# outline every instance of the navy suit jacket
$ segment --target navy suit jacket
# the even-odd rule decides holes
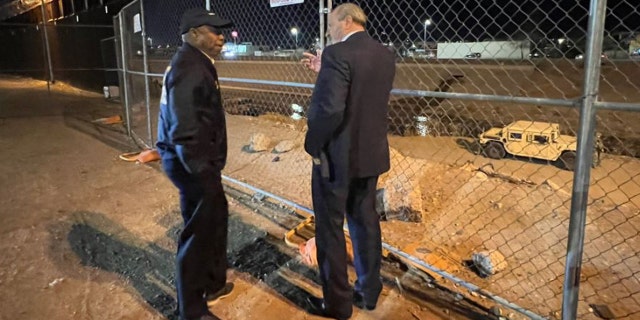
[[[171,160],[178,158],[187,172],[194,174],[203,174],[221,170],[225,167],[227,152],[227,142],[225,117],[216,69],[209,58],[200,51],[187,43],[186,42],[174,56],[165,74],[158,124],[158,140],[156,145],[162,158],[166,160]]]
[[[378,176],[390,169],[389,148],[387,136],[388,124],[388,102],[395,74],[395,58],[389,50],[373,39],[365,32],[358,32],[351,35],[347,40],[326,47],[322,54],[321,65],[308,112],[308,130],[305,141],[305,149],[313,158],[324,159],[328,163],[331,180]]]

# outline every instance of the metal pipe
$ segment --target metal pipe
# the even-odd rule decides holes
[[[324,0],[320,0],[319,3],[319,38],[318,36],[319,42],[319,49],[323,49],[325,46],[325,13]]]
[[[143,48],[143,63],[144,67],[145,99],[145,103],[147,115],[147,131],[149,139],[150,145],[154,145],[154,140],[152,130],[151,118],[150,109],[150,93],[148,71],[147,53],[146,34],[146,28],[145,24],[144,11],[143,0],[140,0],[141,31],[142,42]]]
[[[55,28],[74,28],[78,27],[99,28],[113,28],[113,26],[111,25],[100,25],[78,24],[59,24],[55,26],[57,27]],[[31,23],[12,23],[0,22],[0,26],[33,26],[33,24]]]
[[[292,87],[314,89],[314,84],[303,83],[287,82],[281,81],[259,80],[250,79],[232,78],[221,77],[219,80],[224,81],[243,83],[258,84],[272,85]]]
[[[145,75],[155,77],[164,77],[164,74],[154,73],[148,73],[137,71],[135,71],[127,70],[127,73],[130,74],[145,76]]]
[[[328,15],[330,14],[333,9],[333,1],[331,0],[327,0],[327,6],[325,12],[328,20]],[[325,26],[325,30],[323,34],[323,36],[325,39],[325,45],[329,45],[328,41],[326,39],[330,36],[327,31],[328,31],[326,25]]]
[[[211,9],[211,1],[209,0],[205,0],[205,9],[208,11],[212,10]]]
[[[519,103],[541,105],[553,105],[567,107],[577,107],[579,104],[579,100],[569,100],[545,98],[521,97],[475,94],[427,91],[402,89],[395,89],[390,92],[396,95],[419,97],[429,97],[449,99],[474,100]],[[292,87],[314,89],[314,84],[292,82],[238,78],[220,77],[220,81],[254,84],[271,85]],[[612,109],[634,110],[637,106],[632,104],[610,103],[600,103]],[[126,71],[131,74],[152,76],[159,77],[163,77],[163,74],[155,73],[148,73],[132,71]]]
[[[121,8],[120,12],[122,12],[127,8],[135,4],[136,2],[137,1],[133,1],[129,3]]]
[[[625,103],[611,102],[595,101],[594,104],[598,109],[606,109],[610,110],[623,111],[640,112],[640,104],[638,103]]]
[[[390,92],[395,95],[418,97],[429,97],[450,99],[473,100],[487,101],[506,102],[531,104],[542,105],[554,105],[568,107],[577,107],[580,100],[569,100],[544,98],[522,97],[492,95],[442,92],[401,89],[394,89]],[[314,89],[314,84],[290,82],[265,80],[221,77],[220,80],[224,81],[254,84],[272,85]],[[161,73],[156,75],[162,76]]]
[[[76,13],[75,5],[75,1],[73,0],[70,1],[72,10],[72,15],[75,15]]]
[[[578,135],[577,163],[574,175],[571,202],[570,218],[563,291],[562,314],[562,319],[577,319],[580,279],[586,223],[586,216],[591,166],[593,158],[595,128],[596,124],[596,110],[594,102],[597,101],[599,82],[602,45],[603,41],[606,4],[606,0],[591,0],[589,22],[587,36],[587,41],[583,95],[583,99],[581,108]]]
[[[121,70],[117,68],[113,69],[115,68],[58,68],[55,70],[62,71],[119,71]]]
[[[452,92],[440,92],[416,90],[395,89],[391,91],[392,94],[417,97],[429,97],[449,99],[474,100],[486,101],[509,102],[532,104],[537,104],[554,105],[570,107],[577,107],[580,100],[553,99],[549,98],[520,97],[479,94],[458,93]]]
[[[516,311],[536,320],[541,320],[545,318],[521,307],[489,292],[483,290],[477,286],[456,277],[411,255],[406,253],[395,247],[383,242],[382,244],[383,248],[398,256],[402,257],[451,281],[456,284],[464,287],[471,291],[476,292]],[[284,204],[312,215],[315,215],[312,209],[306,207],[246,183],[224,175],[222,175],[222,179],[245,188],[265,195]]]
[[[235,179],[225,175],[221,175],[223,179],[245,188],[265,195],[278,201],[284,204],[307,213],[314,216],[314,213],[312,209],[306,207],[286,199],[264,190],[260,189],[249,184]]]
[[[126,119],[126,123],[127,133],[129,137],[132,137],[131,124],[131,119],[129,111],[128,86],[128,80],[127,63],[125,49],[124,26],[124,11],[121,10],[118,14],[119,26],[120,43],[122,67],[123,91],[125,115]]]
[[[47,49],[46,43],[44,37],[44,32],[41,33],[41,38],[43,54],[43,68],[41,71],[44,73],[43,78],[44,79],[48,79],[47,74],[47,56],[45,53]],[[50,95],[50,82],[47,80],[47,91]],[[37,24],[36,26],[36,30],[39,30],[39,26]],[[13,72],[10,70],[6,70],[6,72]],[[44,25],[43,23],[43,28],[45,28]],[[29,70],[24,70],[27,71]]]
[[[418,97],[426,97],[450,99],[490,101],[519,103],[541,105],[552,105],[566,107],[578,107],[581,100],[574,100],[528,97],[520,97],[464,93],[428,91],[404,89],[394,89],[390,92],[395,95]],[[222,77],[218,80],[225,81],[242,83],[285,86],[292,87],[313,89],[315,84],[278,81],[237,78]],[[640,112],[640,104],[634,103],[607,102],[601,101],[595,101],[594,104],[597,108],[621,111],[625,111]],[[165,74],[155,73],[147,73],[147,75],[157,77],[163,77]],[[129,74],[146,75],[143,72],[127,71]]]
[[[48,41],[47,21],[45,8],[45,4],[44,0],[41,0],[41,6],[42,18],[43,28],[45,43],[46,54],[48,63],[49,77],[48,84],[47,84],[49,87],[49,83],[54,83],[55,81],[53,74],[52,63],[50,48],[49,39]]]

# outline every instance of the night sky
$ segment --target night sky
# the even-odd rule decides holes
[[[584,37],[587,27],[589,0],[537,0],[451,0],[431,1],[409,0],[368,0],[355,2],[362,6],[370,20],[366,29],[377,39],[398,43],[405,40],[421,41],[424,33],[424,20],[428,18],[434,22],[427,30],[427,41],[468,41],[522,39],[526,33],[537,37],[557,38],[562,37],[575,38]],[[307,0],[302,4],[271,8],[268,0],[211,0],[213,10],[235,22],[240,42],[245,41],[267,46],[289,48],[294,47],[295,39],[289,31],[294,26],[299,29],[298,44],[308,47],[319,34],[318,1]],[[179,44],[178,32],[179,17],[186,8],[202,5],[203,1],[163,1],[145,0],[147,34],[154,39],[154,44]],[[617,1],[609,0],[608,4],[606,32],[640,32],[640,10],[637,4],[638,0]],[[334,6],[345,1],[334,1]]]

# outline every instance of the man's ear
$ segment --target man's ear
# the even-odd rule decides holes
[[[353,19],[351,15],[350,17],[349,15],[344,18],[346,19],[344,19],[346,24],[351,24],[353,23]]]
[[[188,31],[190,32],[192,37],[195,39],[198,37],[199,33],[195,28],[192,28]]]

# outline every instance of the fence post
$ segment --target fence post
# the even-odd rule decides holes
[[[129,91],[128,76],[128,72],[126,50],[125,44],[124,29],[124,12],[120,11],[118,15],[119,30],[120,50],[122,65],[122,81],[123,87],[121,90],[121,94],[123,94],[127,133],[129,137],[132,137],[131,128],[131,117],[129,111],[129,102],[128,95]]]
[[[147,56],[146,30],[144,12],[143,0],[140,0],[141,31],[143,50],[144,77],[145,89],[145,103],[147,115],[147,127],[148,131],[149,143],[148,147],[152,148],[154,144],[154,140],[152,130],[151,118],[150,111],[150,98],[148,61]]]
[[[44,36],[46,53],[48,64],[49,77],[47,85],[49,86],[49,83],[54,83],[54,78],[52,69],[52,65],[50,49],[48,38],[47,23],[47,17],[45,9],[45,5],[44,0],[41,0],[41,7],[43,27]]]
[[[319,38],[318,36],[319,41],[319,45],[320,49],[324,49],[325,45],[325,10],[324,0],[320,0],[319,3]]]
[[[578,135],[577,165],[574,175],[569,227],[562,306],[562,319],[576,319],[579,296],[580,277],[585,235],[586,217],[591,166],[593,160],[596,107],[594,105],[598,95],[601,57],[606,6],[606,0],[591,0],[585,59],[585,69],[583,93],[583,100],[581,105]]]

